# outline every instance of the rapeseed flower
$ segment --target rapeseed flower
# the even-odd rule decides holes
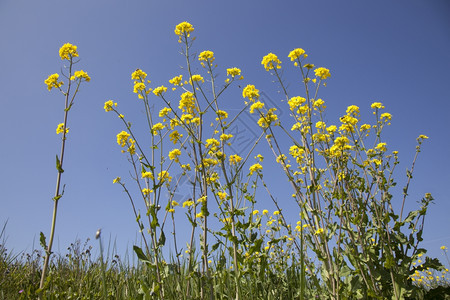
[[[60,48],[59,53],[60,57],[63,61],[65,59],[69,60],[73,58],[74,57],[78,57],[77,46],[73,45],[69,43],[66,43]]]
[[[175,34],[181,37],[181,36],[186,35],[188,38],[190,35],[190,33],[194,31],[194,28],[190,23],[186,22],[182,22],[177,25],[174,31]]]
[[[314,70],[316,76],[320,78],[322,80],[326,79],[331,76],[329,69],[328,69],[321,67]]]
[[[168,155],[170,160],[174,160],[175,162],[179,162],[179,157],[181,154],[181,153],[180,149],[174,149],[168,153],[170,154]]]
[[[167,91],[167,87],[161,86],[156,88],[153,91],[154,95],[159,96],[160,96]]]
[[[201,61],[205,61],[210,64],[212,64],[215,59],[214,56],[214,52],[208,50],[200,53],[198,58],[200,62]]]
[[[82,70],[78,71],[76,71],[73,73],[75,74],[70,77],[70,80],[75,80],[77,78],[83,79],[87,82],[89,82],[91,78],[90,77],[87,73]]]
[[[131,78],[136,81],[144,81],[147,76],[147,73],[146,73],[140,69],[136,69],[131,75]]]
[[[251,101],[255,101],[254,100],[259,98],[259,90],[254,87],[256,86],[252,85],[247,85],[243,90],[243,94],[242,92],[243,98],[247,98]]]
[[[227,75],[229,75],[233,77],[234,78],[235,76],[239,76],[241,74],[241,70],[238,68],[228,68],[227,71]]]
[[[243,158],[238,155],[230,155],[229,160],[229,161],[231,165],[235,165],[239,163],[242,159]]]
[[[64,123],[61,123],[57,126],[56,130],[56,134],[64,133]],[[69,131],[69,128],[66,128],[65,131],[66,135]]]
[[[114,103],[113,100],[109,100],[104,103],[104,108],[105,112],[108,112],[113,110],[115,108],[113,107],[117,107],[117,103]]]
[[[255,172],[259,170],[261,170],[264,168],[258,163],[255,164],[251,166],[250,166],[249,170],[250,172],[249,174],[251,175]]]
[[[305,54],[305,50],[304,50],[301,48],[297,48],[293,50],[289,53],[288,57],[292,60],[290,61],[294,61],[300,57],[300,56]]]
[[[143,177],[141,178],[145,178],[154,179],[153,173],[149,171],[144,171],[146,172],[142,172],[141,176]]]
[[[275,68],[278,69],[282,68],[281,67],[281,62],[275,54],[271,53],[270,53],[263,57],[261,64],[263,64],[266,71],[268,71]]]
[[[58,88],[63,85],[63,83],[62,81],[58,82],[59,76],[60,75],[56,73],[51,75],[43,82],[47,85],[49,91],[53,88]]]
[[[172,178],[169,174],[169,172],[165,171],[160,171],[162,172],[158,173],[158,180],[162,182],[169,181],[167,182],[171,182]]]
[[[250,112],[252,115],[255,111],[255,109],[261,109],[263,108],[265,104],[259,101],[258,101],[254,103],[250,106]]]
[[[124,131],[121,131],[117,136],[117,143],[122,147],[124,147],[130,135],[130,134]]]

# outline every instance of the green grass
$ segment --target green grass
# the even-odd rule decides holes
[[[112,251],[104,257],[106,268],[105,280],[107,295],[103,293],[103,281],[101,261],[99,257],[92,257],[93,248],[88,239],[84,244],[78,240],[70,245],[64,255],[53,254],[51,258],[49,272],[41,299],[158,299],[150,293],[153,286],[153,280],[152,267],[140,262],[132,264],[128,255],[123,259]],[[211,261],[211,277],[209,283],[195,267],[192,272],[188,272],[187,263],[183,260],[179,266],[173,260],[169,263],[161,262],[161,268],[164,279],[165,289],[165,299],[202,299],[201,292],[201,285],[212,287],[212,299],[235,299],[235,279],[231,264],[231,258],[218,257]],[[295,260],[282,264],[275,261],[261,261],[262,256],[258,261],[249,262],[243,266],[239,282],[242,291],[241,299],[299,299],[300,275],[300,270]],[[13,254],[6,248],[4,240],[0,245],[0,299],[37,299],[37,294],[42,268],[42,251],[34,250],[30,253]],[[450,295],[450,283],[448,278],[433,283],[432,289],[423,284],[419,285],[421,290],[419,299],[447,299]],[[307,282],[307,299],[313,299],[321,293],[312,282]],[[203,298],[210,299],[209,291]]]

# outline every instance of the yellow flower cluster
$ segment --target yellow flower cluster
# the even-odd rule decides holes
[[[288,100],[288,104],[290,108],[292,111],[306,102],[306,99],[302,97],[298,96],[294,97],[292,97],[292,98]]]
[[[259,101],[258,101],[254,103],[250,106],[250,113],[253,114],[257,108],[259,110],[263,108],[265,104]]]
[[[161,171],[158,175],[158,179],[161,183],[166,181],[171,182],[172,178],[169,174],[169,172],[165,171]]]
[[[250,173],[248,174],[252,175],[255,172],[259,170],[262,170],[263,168],[259,163],[255,163],[257,164],[253,164],[252,167],[251,165],[249,169]]]
[[[147,74],[143,71],[140,69],[136,69],[131,75],[132,80],[137,81],[144,81],[147,76]]]
[[[295,61],[296,60],[303,54],[305,59],[307,55],[306,55],[304,50],[302,48],[298,48],[291,51],[288,56],[291,60],[291,61]]]
[[[239,76],[241,74],[241,70],[238,68],[228,68],[227,71],[227,75],[232,76],[234,78],[235,76]]]
[[[130,134],[124,131],[121,131],[117,136],[117,143],[122,147],[124,147],[126,143],[128,138],[129,138]]]
[[[263,64],[265,69],[268,71],[275,68],[278,69],[282,68],[281,67],[281,62],[275,54],[271,53],[270,53],[263,57],[261,64]]]
[[[175,86],[180,86],[184,85],[182,83],[182,75],[181,75],[173,77],[170,81],[169,79],[169,83],[173,84]]]
[[[78,71],[75,71],[73,76],[70,77],[70,80],[75,80],[77,78],[83,79],[87,82],[89,82],[91,78],[90,77],[87,73],[82,70]]]
[[[230,155],[229,157],[229,161],[231,165],[237,165],[242,159],[243,158],[238,155]]]
[[[67,59],[65,60],[70,60],[74,57],[78,57],[77,46],[73,45],[69,43],[66,43],[60,48],[59,53],[60,57],[62,60]]]
[[[243,90],[242,96],[244,97],[242,98],[247,98],[251,101],[255,101],[254,100],[259,98],[259,90],[254,87],[256,86],[252,85],[247,85]]]
[[[200,62],[201,61],[204,61],[210,64],[212,64],[215,59],[214,57],[214,53],[211,51],[207,50],[200,53],[198,58]]]
[[[188,38],[190,35],[190,33],[194,31],[194,28],[190,23],[186,22],[182,22],[177,25],[174,31],[175,34],[181,37],[181,35],[182,37],[185,33]]]
[[[329,69],[328,69],[321,67],[314,70],[316,76],[323,80],[326,79],[331,76]]]
[[[149,171],[144,171],[146,172],[142,172],[141,176],[143,177],[141,178],[145,178],[154,179],[153,173]]]
[[[271,123],[277,120],[278,120],[278,117],[275,113],[274,115],[274,111],[276,111],[276,108],[272,108],[268,110],[267,114],[266,114],[259,119],[257,123],[258,123],[259,126],[263,128],[267,128]]]
[[[43,82],[47,85],[49,91],[53,88],[58,88],[63,85],[63,83],[62,81],[58,82],[59,76],[60,75],[56,73],[51,75]]]
[[[64,123],[61,123],[57,126],[56,130],[56,134],[64,133]],[[66,135],[69,131],[69,128],[66,128],[65,131]]]
[[[155,136],[158,132],[159,131],[160,131],[165,128],[165,127],[166,126],[161,123],[157,123],[153,125],[152,128],[152,132]]]
[[[179,162],[179,156],[181,155],[181,151],[178,149],[174,149],[168,153],[170,154],[168,155],[170,160],[174,160],[175,162]]]
[[[105,112],[108,112],[113,110],[115,106],[116,107],[117,107],[117,103],[114,103],[113,100],[109,100],[105,102],[104,107]]]
[[[193,74],[190,81],[192,85],[193,82],[204,82],[204,78],[200,75],[196,74],[194,76]]]
[[[159,96],[160,96],[167,91],[167,87],[161,86],[156,88],[153,91],[154,95]]]
[[[179,110],[180,108],[183,112],[192,113],[193,113],[196,107],[195,106],[195,101],[194,94],[188,91],[181,95],[181,99],[179,102]]]

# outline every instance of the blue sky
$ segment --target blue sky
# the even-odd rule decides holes
[[[321,95],[328,105],[328,118],[336,122],[348,105],[356,104],[361,107],[363,117],[370,118],[370,104],[375,101],[382,102],[393,116],[392,126],[386,131],[385,138],[391,150],[399,150],[401,163],[395,176],[400,187],[406,182],[405,171],[412,161],[416,137],[421,133],[429,136],[420,155],[410,190],[410,208],[427,192],[431,192],[436,200],[430,208],[426,223],[423,246],[429,249],[429,254],[442,258],[439,247],[450,244],[449,154],[450,142],[446,122],[450,105],[450,3],[444,0],[424,1],[169,1],[44,1],[0,0],[0,103],[3,114],[0,123],[4,137],[0,150],[0,225],[7,221],[7,247],[18,252],[38,248],[39,231],[49,234],[53,195],[56,177],[55,154],[59,153],[60,139],[55,133],[56,125],[63,120],[63,99],[56,91],[48,92],[43,82],[49,74],[59,72],[63,64],[58,55],[59,46],[67,42],[77,45],[81,60],[77,66],[89,73],[93,81],[83,85],[69,117],[70,136],[68,140],[63,180],[67,188],[59,206],[55,248],[62,251],[77,238],[93,237],[100,226],[105,236],[116,241],[121,252],[136,240],[137,229],[129,202],[118,186],[111,184],[116,175],[126,179],[129,166],[116,143],[116,134],[123,129],[117,119],[103,110],[103,103],[110,98],[116,100],[127,116],[139,123],[144,116],[140,104],[132,92],[131,72],[139,67],[148,73],[153,86],[168,85],[168,80],[179,73],[184,61],[179,52],[180,46],[173,32],[175,25],[186,20],[194,25],[196,40],[193,51],[213,50],[219,68],[240,67],[246,79],[241,84],[255,84],[274,104],[283,99],[270,76],[261,65],[261,58],[269,52],[277,53],[286,68],[286,78],[296,90],[295,74],[287,56],[292,49],[300,47],[306,50],[312,63],[329,68],[332,75]],[[232,111],[241,108],[243,100],[237,89],[224,98],[224,108]],[[268,165],[273,192],[284,184],[275,168]],[[261,208],[275,209],[269,202],[262,202]],[[264,144],[258,151],[264,153],[267,149]],[[248,129],[258,131],[258,126]]]

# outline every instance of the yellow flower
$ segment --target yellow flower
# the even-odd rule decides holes
[[[173,131],[169,134],[169,136],[171,141],[175,144],[181,139],[183,135],[177,132],[179,131],[175,130]]]
[[[53,88],[58,88],[63,85],[63,83],[62,81],[58,82],[59,76],[60,75],[56,73],[51,75],[43,82],[47,85],[49,91]]]
[[[224,141],[228,140],[234,136],[231,134],[223,134],[220,136],[220,140]]]
[[[162,182],[169,181],[167,182],[171,182],[172,178],[173,177],[169,176],[169,172],[165,171],[161,171],[158,175],[158,180]]]
[[[64,123],[60,123],[57,127],[56,132],[56,134],[64,133]],[[69,131],[69,128],[66,128],[65,131],[66,135]]]
[[[274,210],[273,215],[279,215],[281,213],[279,211],[275,211]]]
[[[363,124],[362,126],[361,124],[360,131],[369,131],[371,129],[371,125],[369,124]]]
[[[251,213],[254,215],[258,214],[259,212],[259,210],[255,210]]]
[[[355,105],[351,105],[350,107],[349,105],[346,111],[346,112],[348,115],[352,115],[357,116],[359,113],[359,107]]]
[[[143,179],[144,178],[154,179],[153,173],[149,171],[145,171],[147,172],[143,172],[141,175]]]
[[[133,93],[138,93],[144,90],[145,90],[146,87],[144,83],[140,82],[137,82],[134,84]]]
[[[378,143],[376,147],[374,148],[381,151],[382,152],[383,152],[387,151],[386,144],[387,143]]]
[[[156,88],[153,91],[154,95],[159,96],[160,96],[167,91],[167,87],[161,86]]]
[[[238,155],[230,155],[229,160],[229,161],[231,165],[235,165],[239,163],[242,159],[243,158]]]
[[[66,59],[69,60],[73,58],[74,57],[78,57],[77,46],[73,45],[69,43],[65,43],[61,48],[60,47],[59,54],[62,60]]]
[[[183,206],[183,208],[187,206],[188,207],[189,207],[195,204],[193,200],[192,202],[192,199],[188,199],[190,200],[185,201],[182,206]]]
[[[201,61],[205,61],[211,64],[212,64],[215,59],[214,57],[214,53],[211,51],[207,50],[200,53],[198,58],[200,62]]]
[[[152,189],[144,188],[142,190],[142,194],[147,195],[148,195],[154,191]]]
[[[152,132],[155,136],[157,133],[157,132],[165,128],[165,126],[161,123],[157,123],[153,125],[152,130]]]
[[[191,79],[191,83],[194,82],[204,82],[204,78],[200,75],[197,74],[193,75],[192,75]]]
[[[183,85],[182,82],[182,75],[178,75],[180,76],[176,76],[170,80],[169,79],[169,83],[173,84],[175,86],[180,86],[178,85],[182,86]]]
[[[268,214],[268,210],[264,209],[266,210],[262,210],[264,211],[262,212],[264,216],[265,215]]]
[[[389,113],[385,113],[381,114],[380,118],[381,120],[385,119],[385,121],[388,121],[392,119],[392,115]]]
[[[293,50],[289,53],[288,57],[292,60],[290,61],[294,61],[300,57],[300,56],[305,54],[305,51],[303,49],[299,48]]]
[[[371,104],[371,108],[374,109],[384,109],[384,108],[383,104],[378,102],[375,102]]]
[[[179,156],[181,155],[181,151],[178,149],[173,149],[173,150],[169,152],[169,159],[171,160],[175,160],[175,162],[179,162]]]
[[[324,229],[322,228],[320,228],[316,230],[315,235],[318,235],[324,232]]]
[[[288,102],[289,107],[290,105],[290,110],[294,110],[296,108],[300,106],[305,102],[306,102],[306,99],[302,97],[298,96],[294,97],[292,97]]]
[[[141,81],[145,80],[145,79],[147,76],[147,74],[143,71],[141,69],[137,69],[132,73],[131,78],[136,81]]]
[[[265,104],[259,101],[258,101],[254,103],[250,106],[250,113],[253,114],[256,108],[257,109],[261,109],[263,108]]]
[[[104,110],[107,112],[112,111],[114,107],[117,107],[117,103],[114,103],[113,100],[109,100],[104,103]]]
[[[259,90],[254,87],[256,86],[252,85],[247,85],[243,90],[243,94],[242,92],[243,98],[247,98],[251,101],[259,98]]]
[[[216,113],[218,117],[217,119],[216,117],[216,121],[220,120],[218,119],[222,120],[228,118],[228,113],[225,111],[221,110],[217,110]]]
[[[263,64],[266,71],[268,71],[275,68],[280,69],[281,67],[281,62],[275,54],[271,53],[270,53],[263,57],[261,64]]]
[[[77,78],[83,79],[87,82],[89,82],[91,78],[90,78],[88,74],[82,70],[78,71],[75,71],[73,76],[71,76],[70,80],[75,80]]]
[[[179,203],[174,200],[171,202],[171,204],[173,207],[178,206],[179,206]]]
[[[227,71],[227,75],[229,75],[233,77],[234,78],[235,76],[239,76],[241,74],[241,70],[238,68],[228,68]]]
[[[249,172],[250,170],[250,175],[251,175],[256,171],[261,170],[264,168],[258,163],[255,164],[251,166],[250,165]]]
[[[169,114],[168,113],[172,111],[170,108],[165,107],[159,111],[159,117],[165,117]]]
[[[124,131],[121,131],[117,136],[117,143],[122,147],[124,147],[129,136],[131,135]]]
[[[192,113],[193,113],[195,108],[195,101],[194,94],[190,92],[186,92],[181,95],[181,98],[179,102],[179,110],[180,108],[183,112]]]
[[[419,135],[419,139],[428,139],[429,137],[425,135]]]
[[[121,178],[120,177],[116,177],[113,181],[113,184],[118,183],[120,183]]]
[[[314,70],[316,76],[323,80],[324,79],[326,79],[331,76],[330,73],[329,69],[328,69],[321,67]]]
[[[222,200],[225,200],[228,195],[226,192],[217,192],[217,196]]]
[[[446,249],[447,251],[447,247],[445,246],[441,246],[440,249],[445,251]]]
[[[181,22],[180,24],[176,25],[176,27],[174,31],[176,35],[180,36],[180,37],[184,35],[185,33],[188,38],[190,35],[190,33],[194,31],[194,28],[190,23],[186,22]]]

